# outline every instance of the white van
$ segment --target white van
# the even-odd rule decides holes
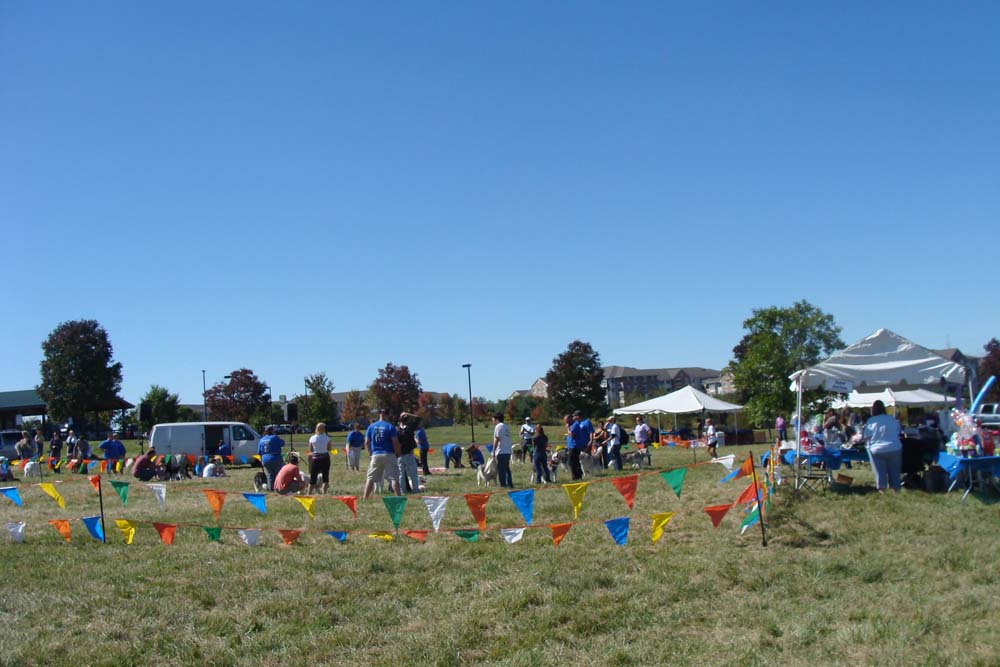
[[[249,462],[257,452],[260,436],[247,424],[239,422],[188,422],[156,424],[153,428],[148,444],[159,454],[190,454],[198,456],[216,454],[222,442],[228,444],[232,455],[239,461],[240,456],[245,456]]]

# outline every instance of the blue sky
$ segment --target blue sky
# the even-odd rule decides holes
[[[411,366],[427,389],[466,393],[465,362],[471,362],[474,393],[494,398],[528,386],[574,338],[591,342],[607,365],[723,367],[752,308],[807,299],[836,317],[847,343],[884,326],[929,347],[956,346],[973,355],[1000,330],[1000,310],[994,301],[1000,184],[998,3],[600,3],[353,3],[300,2],[48,3],[0,1],[0,228],[6,245],[2,391],[36,385],[43,338],[61,321],[94,317],[107,328],[125,372],[123,395],[134,401],[154,382],[199,403],[203,368],[210,384],[237,367],[251,367],[280,394],[301,392],[303,375],[324,370],[341,390],[364,387],[387,361]]]

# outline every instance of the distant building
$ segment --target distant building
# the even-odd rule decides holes
[[[529,390],[531,395],[538,398],[548,398],[548,383],[542,378],[537,378],[532,384]]]
[[[713,396],[730,395],[736,392],[733,375],[730,373],[723,373],[719,376],[702,379],[703,390],[708,394]]]
[[[698,367],[688,367],[645,369],[618,366],[607,366],[603,368],[604,376],[603,385],[605,389],[607,403],[611,406],[620,406],[626,394],[639,394],[643,396],[675,391],[686,386],[692,386],[700,390],[705,390],[705,380],[722,376],[720,371]]]
[[[982,358],[965,355],[957,348],[948,348],[942,349],[930,350],[934,353],[948,360],[959,364],[969,369],[972,380],[974,384],[978,384],[978,374],[979,368]]]

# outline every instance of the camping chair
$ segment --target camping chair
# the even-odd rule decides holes
[[[794,451],[789,454],[798,473],[798,483],[795,491],[806,490],[812,492],[825,491],[832,482],[832,476],[828,465],[824,465],[823,444],[809,438],[808,442],[803,441],[801,448],[800,456],[796,459]]]

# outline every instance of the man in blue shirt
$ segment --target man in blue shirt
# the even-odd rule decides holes
[[[364,446],[365,438],[365,434],[361,432],[361,425],[357,422],[353,422],[353,429],[347,434],[346,443],[348,448],[347,457],[347,465],[350,470],[359,471],[360,467],[360,463],[361,451]]]
[[[277,474],[281,470],[283,463],[281,451],[285,443],[279,436],[275,435],[273,426],[267,426],[264,431],[264,435],[259,442],[258,447],[258,454],[261,458],[261,462],[267,479],[268,489],[273,491]]]
[[[463,450],[460,444],[448,443],[442,447],[442,453],[444,457],[444,466],[447,470],[452,464],[457,468],[462,468],[463,466],[461,462]]]
[[[363,501],[368,499],[372,492],[376,483],[387,479],[390,487],[397,496],[401,495],[398,483],[398,472],[397,459],[401,452],[401,448],[396,428],[387,420],[388,410],[382,407],[379,411],[379,419],[368,427],[364,443],[371,457],[362,496]]]
[[[119,461],[125,457],[126,452],[125,447],[122,442],[118,440],[117,433],[113,432],[108,434],[108,438],[99,445],[99,449],[104,450],[105,458],[108,462],[108,472],[118,472],[117,468]]]
[[[422,425],[422,420],[418,417],[415,424],[416,428],[414,435],[418,445],[420,459],[420,463],[424,476],[431,475],[428,465],[429,443],[426,432]]]
[[[573,482],[582,479],[583,475],[582,467],[580,463],[580,456],[582,452],[589,450],[592,437],[594,432],[593,427],[589,419],[583,418],[582,412],[578,410],[573,413],[573,421],[569,428],[569,433],[573,441],[572,445],[569,450],[569,459],[572,477]]]

